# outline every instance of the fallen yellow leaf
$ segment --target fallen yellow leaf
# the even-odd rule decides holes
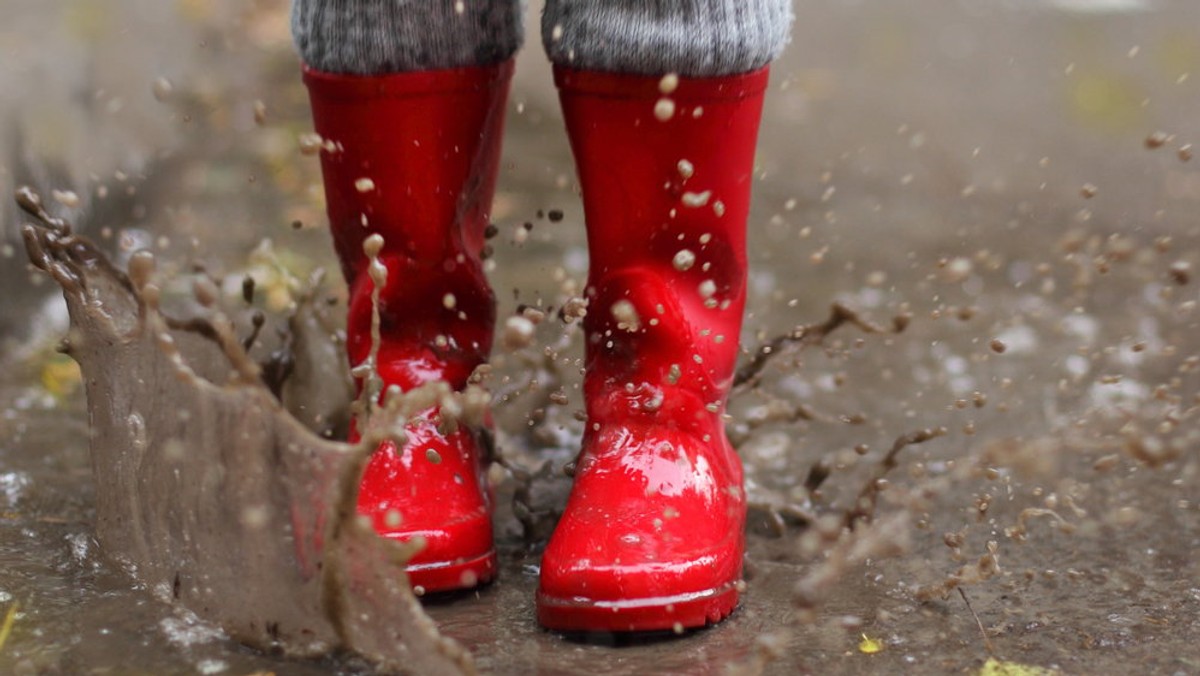
[[[994,658],[989,658],[979,672],[979,676],[1057,676],[1060,672],[1054,669],[1022,664],[1014,662],[1001,661]]]
[[[19,603],[14,601],[7,612],[2,623],[0,623],[0,650],[1,652],[11,632],[13,624],[15,623],[16,616],[19,609]]]
[[[864,654],[875,654],[881,652],[885,646],[882,641],[868,637],[866,634],[862,634],[862,640],[858,646],[858,650]]]
[[[57,354],[46,361],[41,371],[41,382],[46,391],[57,398],[62,398],[74,392],[81,383],[81,373],[77,363],[67,355]]]

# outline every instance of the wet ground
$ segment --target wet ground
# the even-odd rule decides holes
[[[754,498],[744,606],[723,625],[680,638],[580,642],[538,630],[531,610],[539,554],[507,507],[498,517],[504,569],[499,581],[478,593],[426,604],[443,631],[470,648],[482,672],[599,673],[977,673],[989,657],[1071,673],[1200,673],[1200,426],[1200,332],[1195,271],[1200,262],[1200,175],[1189,144],[1200,139],[1200,7],[1183,0],[923,0],[905,3],[832,2],[800,7],[792,47],[776,68],[763,129],[752,231],[752,295],[743,343],[748,353],[783,330],[823,321],[838,300],[886,329],[903,316],[901,334],[842,326],[821,342],[782,350],[760,383],[736,395],[734,424]],[[331,263],[315,161],[299,154],[295,138],[310,127],[280,3],[159,2],[115,1],[111,15],[97,15],[90,4],[20,1],[0,37],[0,121],[23,120],[4,140],[8,161],[0,181],[42,179],[46,188],[72,189],[87,210],[60,194],[59,208],[119,254],[148,245],[182,266],[197,259],[236,280],[247,269],[258,277],[267,304],[286,301],[286,276]],[[0,210],[7,249],[0,268],[4,371],[0,387],[0,673],[357,673],[367,667],[352,660],[286,662],[238,645],[184,610],[163,605],[100,557],[90,531],[93,503],[86,407],[68,364],[52,351],[66,321],[49,283],[30,280],[15,232],[17,215]],[[582,224],[570,158],[540,50],[529,45],[514,91],[496,219],[495,283],[504,316],[523,303],[559,304],[564,283],[586,275]],[[580,399],[571,373],[564,383],[570,402],[540,417],[538,394],[516,394],[530,371],[526,357],[498,355],[498,394],[515,393],[497,407],[501,449],[514,465],[537,473],[532,507],[551,513],[567,486],[559,468],[571,459]],[[883,461],[897,437],[928,428],[937,438],[901,449],[885,477]],[[872,525],[839,535],[865,495],[877,502]],[[551,207],[566,212],[561,223],[536,216]],[[561,330],[548,323],[539,338],[553,344]],[[275,256],[249,254],[268,237]]]

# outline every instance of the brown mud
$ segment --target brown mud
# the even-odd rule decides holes
[[[296,140],[311,129],[286,34],[283,2],[235,11],[222,2],[195,2],[165,25],[187,67],[104,88],[99,130],[150,119],[175,135],[140,166],[89,166],[94,175],[68,184],[67,172],[7,170],[38,184],[51,216],[73,219],[124,269],[146,265],[141,249],[154,249],[162,317],[204,315],[206,297],[228,317],[225,348],[248,340],[251,362],[276,365],[282,407],[251,365],[230,369],[225,349],[195,332],[165,329],[199,378],[176,378],[180,367],[148,332],[121,351],[81,343],[83,387],[51,348],[68,332],[50,286],[5,258],[4,353],[0,390],[0,673],[370,673],[370,662],[348,652],[302,660],[244,646],[269,642],[260,619],[282,613],[325,639],[310,655],[338,645],[385,657],[401,646],[382,633],[400,631],[413,659],[447,660],[426,641],[425,615],[485,673],[981,673],[989,659],[1069,673],[1200,673],[1200,324],[1195,267],[1200,264],[1200,181],[1192,155],[1200,90],[1200,7],[1184,1],[1056,0],[986,3],[923,0],[911,3],[832,3],[802,7],[789,54],[775,67],[758,162],[744,367],[728,425],[746,465],[751,511],[743,605],[726,623],[680,637],[581,640],[543,632],[532,619],[538,556],[564,500],[581,429],[576,306],[586,270],[581,212],[548,77],[534,44],[525,50],[515,86],[489,264],[503,315],[523,317],[485,379],[497,418],[500,578],[480,591],[414,605],[391,567],[304,579],[274,573],[295,568],[283,515],[300,496],[324,495],[327,525],[348,498],[336,475],[355,451],[319,439],[345,427],[348,393],[334,332],[345,297],[338,283],[308,284],[316,268],[335,270],[323,224],[318,168]],[[176,479],[166,461],[94,481],[88,444],[168,459],[185,410],[212,424],[189,429],[188,472]],[[356,581],[406,602],[369,612],[399,620],[338,633],[323,592]],[[122,383],[162,380],[166,389],[121,387],[129,408],[102,411],[112,430],[89,424],[82,390],[93,387],[89,370]],[[140,296],[114,272],[97,290],[124,312],[93,325],[110,340],[115,316],[136,324]],[[139,472],[154,480],[139,489],[186,511],[106,504],[103,495],[134,496],[117,482]],[[92,28],[98,55],[147,48],[120,37],[118,21]],[[136,574],[100,555],[93,533],[142,557]],[[43,250],[103,278],[94,258],[35,239]],[[19,253],[18,226],[53,227],[22,216],[7,221],[8,244]],[[144,530],[105,525],[114,512],[138,514]],[[88,321],[93,307],[68,295],[75,322]],[[153,411],[171,430],[139,438]],[[112,11],[137,16],[140,0],[119,0]],[[224,502],[200,500],[214,484],[230,491]],[[299,505],[310,524],[321,518],[315,500]],[[270,447],[296,462],[280,473]],[[222,443],[243,433],[267,446]],[[246,275],[254,280],[249,304],[241,296]],[[68,188],[89,208],[71,208]]]
[[[230,320],[216,307],[187,321],[170,320],[160,311],[161,291],[150,252],[135,253],[127,274],[117,269],[93,243],[44,210],[40,196],[23,187],[16,196],[21,207],[40,222],[22,229],[30,262],[62,287],[72,327],[58,349],[79,363],[88,403],[93,476],[96,485],[95,536],[108,557],[154,594],[220,626],[231,638],[288,656],[311,658],[349,649],[389,671],[448,674],[474,671],[469,655],[455,642],[440,636],[408,586],[402,567],[412,553],[398,544],[378,537],[356,511],[358,482],[377,437],[353,448],[321,439],[305,427],[270,393],[261,367],[247,356]],[[200,306],[214,302],[202,276],[194,288]],[[323,370],[303,363],[309,351],[299,351],[299,374]],[[253,343],[264,322],[257,313],[247,343]],[[294,384],[300,390],[329,388],[327,381]]]

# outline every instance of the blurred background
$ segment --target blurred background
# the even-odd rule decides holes
[[[844,276],[846,263],[867,270],[893,252],[853,244],[901,237],[907,247],[938,246],[947,253],[999,230],[1058,228],[1081,219],[1112,231],[1167,231],[1178,227],[1200,190],[1194,171],[1175,157],[1193,132],[1200,47],[1192,34],[1200,8],[1183,0],[925,0],[904,4],[844,0],[798,5],[792,44],[775,68],[762,135],[754,231],[761,256],[778,249],[825,251],[820,277]],[[310,127],[283,1],[10,0],[0,43],[0,186],[32,181],[72,194],[57,201],[63,213],[137,236],[177,235],[179,246],[198,236],[207,250],[241,251],[262,237],[287,237],[293,220],[320,232],[323,218],[317,163],[298,157],[295,138]],[[529,41],[519,58],[497,222],[561,193],[558,205],[576,213],[572,169],[546,61],[537,42],[537,2],[528,13]],[[19,241],[15,207],[0,208],[0,234],[9,248]],[[1158,131],[1165,135],[1161,152],[1146,153],[1142,141]],[[579,227],[556,231],[556,243],[579,244]],[[10,302],[0,320],[13,331],[20,311]],[[1006,217],[981,223],[980,212],[993,207]],[[1091,202],[1079,199],[1084,184],[1098,188]],[[320,239],[316,233],[287,243],[299,247]],[[5,266],[6,280],[22,275],[19,264]],[[809,294],[801,303],[827,301]],[[798,244],[796,232],[812,234]]]

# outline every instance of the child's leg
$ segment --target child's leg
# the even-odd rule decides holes
[[[300,57],[308,67],[324,72],[368,75],[481,66],[503,62],[512,57],[522,43],[522,2],[517,0],[317,0],[293,0],[292,32]]]
[[[763,67],[780,54],[789,40],[792,17],[791,0],[548,0],[542,22],[542,38],[547,54],[556,65],[585,70],[651,75],[675,74],[691,77],[710,77],[749,72]]]
[[[364,243],[373,234],[385,240],[378,257],[388,271],[381,295],[381,335],[376,368],[384,386],[410,390],[439,379],[461,390],[474,369],[488,358],[493,337],[494,298],[483,272],[480,255],[491,208],[513,54],[521,40],[518,0],[470,1],[457,13],[453,0],[295,0],[293,24],[318,133],[327,206],[335,245],[351,292],[346,343],[352,367],[363,364],[371,354],[372,289]],[[411,584],[427,591],[471,587],[495,576],[490,497],[485,478],[482,439],[465,429],[446,435],[438,432],[435,407],[407,427],[407,440],[400,449],[390,442],[370,459],[361,487],[359,508],[382,534],[401,540],[423,538],[426,547],[408,563]]]
[[[741,463],[726,439],[722,417],[737,358],[746,284],[746,230],[756,137],[767,78],[766,63],[780,52],[788,35],[790,12],[787,0],[677,0],[673,2],[551,0],[544,18],[544,41],[552,59],[582,189],[589,244],[588,314],[585,319],[587,425],[571,498],[542,559],[538,620],[553,629],[624,631],[683,629],[721,620],[736,607],[741,579],[745,501]]]

